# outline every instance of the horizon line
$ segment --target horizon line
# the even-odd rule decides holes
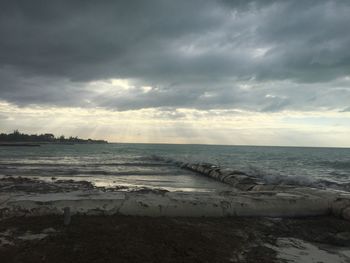
[[[247,147],[272,147],[299,148],[335,148],[346,149],[350,149],[350,146],[305,146],[285,145],[259,145],[239,144],[221,144],[201,143],[176,143],[156,142],[113,142],[107,141],[109,145],[110,144],[146,144],[167,145],[197,145],[202,146],[200,145],[207,146],[226,146]]]

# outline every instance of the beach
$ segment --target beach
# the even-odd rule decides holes
[[[28,150],[26,159],[18,150],[2,161],[2,174],[0,178],[0,254],[8,262],[160,262],[286,262],[349,262],[350,250],[350,194],[345,189],[337,189],[340,183],[319,184],[305,185],[291,181],[269,180],[252,173],[206,162],[185,162],[173,157],[156,155],[145,156],[111,155],[105,152],[108,146],[99,146],[99,155],[91,151],[91,146],[60,146],[57,156],[47,158],[44,154],[51,145],[39,149]],[[72,157],[72,150],[77,152]]]
[[[329,217],[305,219],[232,218],[161,218],[118,216],[74,216],[69,226],[63,226],[62,217],[52,216],[16,218],[11,220],[2,221],[0,225],[1,239],[11,244],[0,247],[1,257],[4,262],[285,262],[281,259],[294,258],[294,262],[348,262],[350,239],[350,223],[345,221]],[[293,243],[296,251],[291,250]],[[7,230],[7,236],[3,235]]]
[[[299,212],[308,211],[308,215],[297,213],[301,202],[286,195],[281,195],[274,200],[264,195],[253,194],[253,197],[247,198],[247,192],[226,192],[215,196],[211,193],[172,193],[166,190],[145,188],[134,189],[97,187],[86,181],[59,180],[43,181],[28,178],[8,176],[0,179],[0,217],[0,255],[7,262],[185,262],[286,262],[349,262],[350,248],[350,221],[331,215],[328,210],[322,211],[309,204],[306,210],[304,205]],[[270,207],[272,213],[280,212],[281,218],[275,215],[266,217],[260,213],[267,213]],[[291,206],[286,210],[279,206],[270,206],[273,202]],[[238,210],[234,205],[238,201],[240,206],[246,201],[244,210]],[[238,211],[251,213],[249,217],[236,213]],[[69,207],[69,219],[67,224],[65,209]],[[262,210],[253,205],[257,201]],[[307,205],[307,200],[303,199],[302,203]]]

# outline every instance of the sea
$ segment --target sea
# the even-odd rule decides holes
[[[77,144],[73,145],[57,144],[45,144],[38,147],[0,147],[0,176],[18,176],[33,177],[44,180],[61,179],[86,180],[91,182],[100,187],[109,187],[122,186],[129,189],[146,187],[165,189],[169,191],[200,191],[204,192],[219,191],[230,189],[230,187],[213,179],[180,168],[175,162],[178,161],[196,163],[210,163],[225,168],[230,168],[241,171],[260,178],[267,183],[290,184],[323,188],[332,188],[344,191],[350,191],[350,148],[273,147],[257,146],[190,145],[166,144],[138,144],[110,143],[108,144]]]

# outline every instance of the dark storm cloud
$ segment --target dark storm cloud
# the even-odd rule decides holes
[[[100,106],[119,110],[155,107],[181,107],[205,109],[216,108],[238,108],[263,111],[277,111],[289,108],[301,109],[322,107],[334,108],[345,107],[343,100],[349,96],[347,91],[341,96],[331,88],[334,83],[350,74],[350,36],[347,31],[350,20],[350,5],[348,1],[330,1],[326,0],[310,1],[251,1],[231,0],[211,1],[199,0],[177,1],[156,0],[135,2],[131,1],[12,1],[0,1],[0,98],[20,105],[31,104],[43,104],[69,106]],[[92,81],[103,80],[112,78],[132,79],[135,87],[123,93],[118,92],[118,86],[104,93],[85,88]],[[252,82],[264,86],[246,90],[239,85]],[[141,86],[153,86],[152,90],[144,92]],[[326,93],[333,99],[328,101],[323,100]],[[268,84],[278,81],[282,87]],[[345,81],[341,87],[348,85],[349,81]]]

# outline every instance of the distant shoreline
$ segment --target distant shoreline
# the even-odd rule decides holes
[[[79,144],[104,144],[109,143],[104,140],[84,139],[77,137],[73,137],[71,136],[67,138],[63,135],[56,137],[53,133],[37,134],[28,134],[22,133],[17,130],[14,130],[13,133],[5,134],[7,133],[0,133],[0,146],[28,146],[30,147],[35,146],[39,146],[43,144],[62,144],[62,145],[66,144],[70,145]]]
[[[108,144],[108,142],[0,142],[0,147],[39,147],[42,145],[73,145],[92,144]]]

